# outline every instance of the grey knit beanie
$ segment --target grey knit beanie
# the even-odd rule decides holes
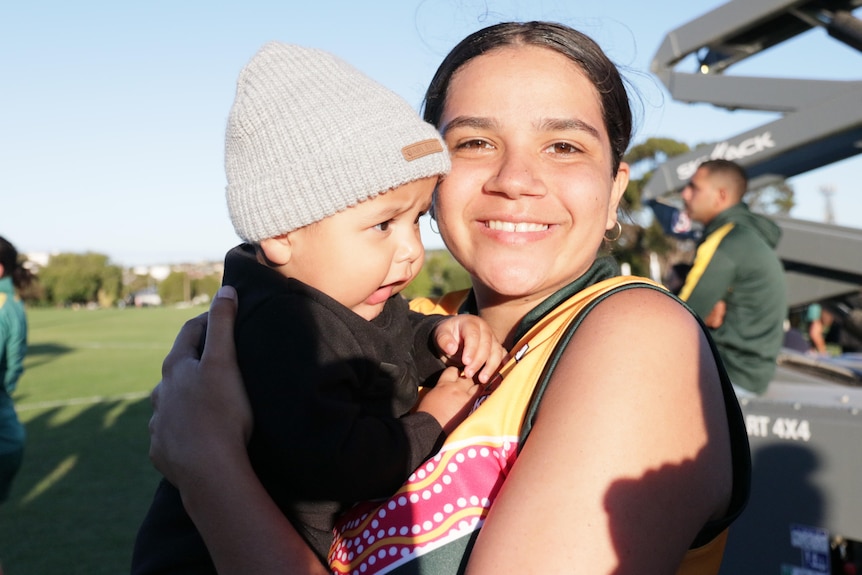
[[[423,121],[407,102],[337,57],[319,50],[273,42],[265,45],[242,70],[238,80],[235,100],[228,120],[225,151],[226,193],[231,220],[238,235],[246,242],[258,242],[311,224],[388,190],[422,178],[447,174],[450,167],[449,155],[435,127]]]

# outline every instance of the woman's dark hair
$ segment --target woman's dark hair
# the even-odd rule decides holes
[[[549,22],[532,21],[523,23],[512,22],[493,25],[471,34],[454,47],[440,65],[427,90],[424,102],[424,119],[439,127],[450,82],[454,74],[465,64],[475,57],[501,47],[523,45],[546,47],[568,58],[578,65],[595,87],[600,97],[604,122],[609,136],[612,154],[612,174],[615,175],[632,136],[632,115],[627,91],[618,69],[591,38],[565,25]]]
[[[2,277],[11,276],[13,284],[17,289],[22,289],[28,286],[31,282],[33,277],[30,271],[19,264],[18,257],[18,252],[14,245],[0,235],[0,263],[3,267],[3,272]]]

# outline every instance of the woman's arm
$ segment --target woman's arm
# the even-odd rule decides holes
[[[611,296],[592,311],[575,334],[554,373],[528,440],[493,506],[470,558],[468,573],[551,573],[588,572],[592,574],[674,573],[698,531],[709,518],[720,516],[729,503],[732,486],[730,445],[722,392],[714,359],[697,321],[680,305],[662,293],[634,288]]]
[[[204,539],[220,574],[315,574],[328,572],[275,505],[253,472],[246,451],[246,444],[252,428],[252,416],[236,360],[233,336],[236,296],[233,288],[223,287],[213,302],[208,321],[204,315],[190,321],[181,330],[163,365],[163,378],[152,394],[153,414],[150,423],[150,457],[156,467],[180,490],[184,505]],[[205,330],[207,341],[201,356],[197,350]]]

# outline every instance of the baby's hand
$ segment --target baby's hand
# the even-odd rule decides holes
[[[478,373],[479,382],[487,383],[499,368],[506,352],[492,332],[489,325],[477,316],[467,315],[457,315],[446,319],[436,326],[433,335],[438,348],[443,355],[447,365],[455,365],[463,368],[463,373],[467,378],[471,378]]]
[[[425,412],[434,416],[447,434],[453,430],[468,415],[471,410],[480,386],[471,379],[460,375],[460,370],[455,367],[448,367],[441,374],[436,385],[425,393],[415,411]]]

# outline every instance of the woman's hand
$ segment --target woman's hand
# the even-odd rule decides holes
[[[252,414],[236,359],[233,329],[237,306],[236,293],[232,287],[225,286],[220,289],[212,303],[209,314],[203,314],[189,321],[183,326],[162,366],[162,380],[152,392],[153,415],[150,420],[150,458],[156,468],[182,492],[185,486],[195,484],[200,477],[211,474],[216,465],[230,465],[238,458],[243,458],[252,427]],[[206,337],[204,348],[200,350],[204,333]]]

